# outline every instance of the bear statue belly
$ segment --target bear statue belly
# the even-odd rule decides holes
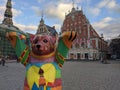
[[[31,57],[30,58],[29,62],[26,67],[26,75],[25,79],[24,90],[55,90],[53,89],[57,90],[61,90],[62,89],[61,85],[62,86],[61,74],[61,70],[57,63],[55,62],[56,60],[55,61],[55,56],[53,56],[51,57],[46,59],[42,59],[42,60]]]

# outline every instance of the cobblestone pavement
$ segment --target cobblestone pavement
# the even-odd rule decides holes
[[[103,64],[98,61],[91,62],[87,62],[81,61],[83,62],[65,62],[65,63],[62,69],[63,88],[63,90],[120,90],[120,62],[116,61],[117,62],[109,61],[111,63],[107,64]],[[24,79],[25,71],[25,67],[18,63],[7,63],[4,67],[0,65],[0,90],[23,90]]]

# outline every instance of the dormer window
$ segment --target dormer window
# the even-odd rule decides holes
[[[43,28],[40,28],[40,32],[44,32]]]

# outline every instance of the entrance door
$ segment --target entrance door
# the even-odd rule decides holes
[[[85,53],[85,59],[88,59],[88,53]]]
[[[77,59],[81,59],[80,53],[77,53]]]

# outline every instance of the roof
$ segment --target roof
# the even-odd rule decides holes
[[[3,29],[3,30],[12,31],[19,32],[23,34],[27,34],[21,30],[17,27],[13,25],[10,25],[0,24],[0,28],[4,28]],[[0,30],[1,32],[1,29]]]
[[[58,34],[54,28],[47,25],[46,26],[47,28],[50,33],[50,35],[55,36],[57,35],[55,34]]]

